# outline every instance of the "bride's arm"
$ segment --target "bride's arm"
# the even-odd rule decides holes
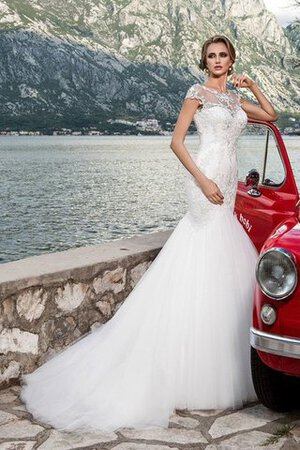
[[[195,178],[204,194],[212,203],[217,204],[223,203],[223,196],[217,185],[203,174],[191,157],[184,144],[185,138],[190,125],[193,119],[194,114],[199,106],[199,100],[190,98],[184,101],[175,126],[170,145],[170,147],[175,154],[184,166]]]
[[[193,175],[200,185],[205,181],[205,176],[200,170],[195,163],[191,157],[184,144],[185,138],[190,125],[193,119],[195,112],[199,106],[199,101],[196,99],[188,99],[184,101],[175,126],[170,145],[170,147],[181,162],[189,172]]]
[[[272,105],[261,91],[255,82],[244,75],[232,75],[231,80],[237,88],[241,87],[241,88],[245,87],[250,89],[255,96],[261,106],[254,105],[253,103],[249,102],[244,99],[241,99],[241,106],[242,108],[250,119],[262,120],[267,121],[276,121],[279,116],[274,109]]]

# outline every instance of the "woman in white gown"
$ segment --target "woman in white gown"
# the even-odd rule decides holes
[[[265,120],[276,120],[276,114],[272,106],[253,81],[243,75],[231,75],[234,86],[249,88],[257,98],[260,107],[241,99],[235,90],[226,90],[226,81],[235,60],[235,52],[231,43],[225,36],[215,36],[204,43],[200,66],[209,72],[206,84],[194,84],[188,91],[173,134],[171,148],[187,169],[186,186],[188,209],[156,258],[112,318],[103,325],[48,361],[30,374],[23,376],[21,397],[34,417],[59,429],[68,430],[90,428],[108,432],[124,427],[145,428],[155,426],[168,427],[169,417],[176,409],[204,409],[237,408],[256,398],[251,380],[249,357],[249,328],[251,320],[251,303],[255,278],[256,250],[233,211],[237,186],[236,141],[247,122],[247,116]],[[196,159],[192,158],[184,146],[184,137],[193,118],[200,137],[200,144]]]

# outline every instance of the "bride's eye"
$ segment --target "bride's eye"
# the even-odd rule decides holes
[[[228,55],[227,53],[223,52],[222,52],[218,55],[221,57],[227,57]],[[215,53],[211,53],[206,57],[211,58],[212,58],[216,56],[216,55]]]

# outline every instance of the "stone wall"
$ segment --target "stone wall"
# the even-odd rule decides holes
[[[100,326],[111,318],[155,258],[170,235],[170,231],[165,231],[106,243],[95,246],[27,258],[19,261],[0,265],[0,388],[18,381],[21,374],[30,372],[45,361],[55,353],[61,350],[96,327]]]

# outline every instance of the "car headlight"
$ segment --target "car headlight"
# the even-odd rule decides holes
[[[273,248],[266,251],[258,260],[256,270],[256,277],[261,290],[269,297],[276,300],[280,300],[286,298],[295,290],[297,283],[297,270],[293,254],[282,248]]]

